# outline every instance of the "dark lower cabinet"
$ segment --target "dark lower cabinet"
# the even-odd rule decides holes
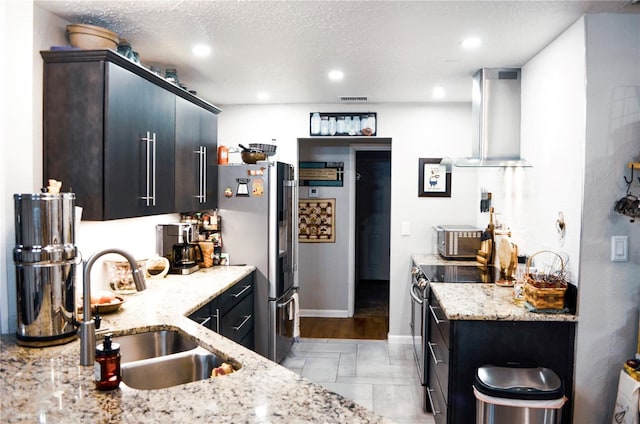
[[[533,364],[551,369],[562,379],[568,401],[562,409],[562,423],[568,424],[572,422],[571,412],[572,406],[574,351],[575,323],[560,321],[496,321],[448,320],[441,308],[436,297],[432,296],[430,301],[429,338],[426,345],[429,353],[429,383],[427,389],[428,400],[431,405],[436,424],[466,424],[475,422],[476,406],[472,387],[476,370],[480,366],[488,364],[500,365],[516,362],[526,364]]]
[[[255,348],[254,337],[254,304],[253,287],[254,275],[253,273],[238,282],[207,304],[191,314],[189,318],[226,337],[252,350]]]

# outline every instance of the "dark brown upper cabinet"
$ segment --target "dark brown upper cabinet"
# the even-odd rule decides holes
[[[176,102],[175,145],[175,201],[177,211],[184,212],[215,208],[217,204],[217,116],[208,110],[203,109],[184,99],[177,97]]]
[[[41,52],[44,61],[43,114],[44,140],[43,183],[51,178],[63,181],[63,190],[76,192],[76,205],[83,207],[83,220],[108,220],[177,212],[216,207],[215,190],[208,203],[193,203],[193,208],[183,204],[182,184],[184,171],[194,166],[192,159],[188,164],[182,152],[184,141],[181,132],[191,125],[192,114],[198,116],[198,127],[207,127],[217,132],[217,114],[220,110],[110,50],[90,50],[86,51],[71,51]],[[207,153],[212,152],[208,164],[215,164],[215,153],[217,146],[217,134],[199,130],[190,143],[197,145],[197,137],[207,133]],[[209,173],[208,178],[216,178],[217,168],[198,169],[197,161],[192,174]],[[208,183],[197,179],[192,183]]]

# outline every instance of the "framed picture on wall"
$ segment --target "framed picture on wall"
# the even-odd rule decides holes
[[[451,174],[446,165],[442,164],[442,158],[419,158],[419,184],[418,197],[451,197]]]
[[[313,199],[300,199],[298,213],[298,241],[305,243],[335,243],[335,199]]]

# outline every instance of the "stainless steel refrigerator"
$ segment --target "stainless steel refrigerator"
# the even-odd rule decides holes
[[[294,203],[296,185],[293,166],[285,163],[264,161],[253,165],[227,165],[218,167],[219,187],[218,209],[222,219],[222,234],[223,252],[229,253],[229,264],[248,264],[257,266],[254,291],[255,333],[255,346],[258,353],[276,362],[281,362],[289,351],[293,342],[293,332],[294,328],[292,296],[298,289],[295,285],[296,262],[294,253],[296,210]]]

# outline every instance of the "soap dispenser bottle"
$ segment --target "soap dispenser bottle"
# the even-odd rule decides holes
[[[94,370],[94,378],[97,389],[105,391],[117,389],[121,380],[120,365],[120,347],[118,343],[113,343],[111,339],[112,335],[109,334],[104,337],[103,343],[96,347]]]

